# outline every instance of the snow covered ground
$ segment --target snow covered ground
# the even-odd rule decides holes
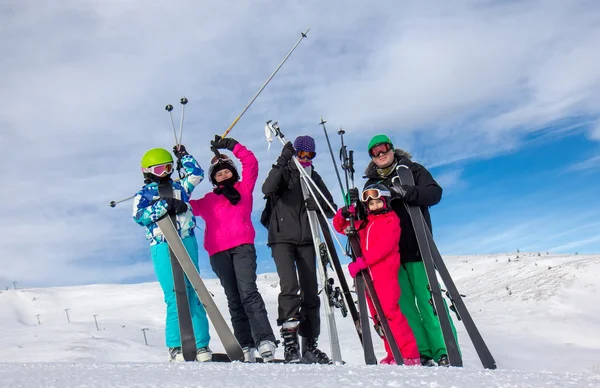
[[[600,290],[600,255],[558,255],[542,253],[513,254],[480,256],[454,256],[445,258],[460,291],[467,295],[465,301],[498,364],[498,371],[484,371],[461,323],[457,322],[465,367],[448,369],[394,366],[364,366],[360,344],[349,318],[336,315],[343,356],[347,366],[312,366],[225,364],[169,364],[164,346],[164,305],[158,283],[127,285],[104,284],[86,286],[0,291],[0,387],[237,387],[241,386],[332,387],[336,386],[439,387],[600,387],[600,310],[597,302]],[[277,274],[260,274],[259,287],[267,305],[271,321],[276,319],[278,284]],[[225,296],[217,280],[208,280],[207,284],[227,319]],[[330,352],[324,319],[320,347]],[[213,351],[222,351],[217,335],[213,332]],[[383,346],[376,341],[378,356],[383,356]],[[144,332],[148,342],[145,346]]]

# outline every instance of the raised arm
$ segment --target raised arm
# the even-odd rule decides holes
[[[241,184],[245,186],[248,192],[252,192],[255,187],[259,172],[259,166],[258,161],[256,157],[253,152],[252,152],[244,146],[238,143],[233,149],[233,153],[235,157],[239,159],[242,167],[242,179]]]
[[[277,162],[273,167],[269,173],[262,187],[262,191],[264,195],[271,195],[277,193],[281,186],[283,182],[283,176],[286,168],[289,162],[293,156],[295,151],[290,141],[284,145],[281,155],[278,157]]]
[[[180,181],[182,187],[185,191],[188,196],[190,196],[195,187],[204,179],[204,172],[198,163],[195,158],[188,153],[183,145],[179,145],[179,149],[177,146],[174,146],[173,150],[175,154],[180,161],[185,172],[187,176]]]

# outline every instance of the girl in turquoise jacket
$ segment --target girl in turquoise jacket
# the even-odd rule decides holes
[[[133,206],[133,220],[146,228],[146,237],[150,242],[151,257],[156,275],[163,291],[166,308],[166,326],[165,335],[166,345],[169,349],[169,361],[184,361],[181,349],[181,342],[176,301],[169,249],[167,242],[156,222],[161,218],[172,214],[176,215],[177,228],[183,243],[195,266],[198,267],[198,246],[194,231],[196,224],[195,218],[188,204],[191,193],[204,177],[204,172],[193,157],[187,153],[184,146],[180,145],[173,148],[187,175],[184,179],[174,183],[170,178],[173,171],[173,158],[167,150],[160,148],[152,149],[145,153],[141,162],[145,185],[135,194]],[[208,346],[210,339],[206,313],[194,290],[186,277],[187,293],[197,349],[197,361],[211,361],[212,354]],[[173,198],[160,198],[158,184],[165,181],[170,182],[173,188]]]

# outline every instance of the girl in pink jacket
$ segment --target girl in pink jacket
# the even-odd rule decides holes
[[[375,290],[396,342],[404,360],[405,365],[420,365],[420,357],[415,338],[406,318],[402,313],[399,306],[400,290],[398,282],[398,272],[400,265],[400,255],[398,249],[400,234],[400,221],[397,215],[392,211],[390,204],[391,197],[388,189],[382,185],[375,184],[367,187],[362,194],[362,199],[367,210],[367,219],[362,221],[355,221],[355,227],[358,231],[363,257],[359,257],[348,267],[350,275],[354,278],[360,270],[368,270],[372,278]],[[333,220],[334,227],[340,233],[345,234],[350,224],[348,220],[350,210],[346,206],[338,210]],[[386,338],[382,336],[387,355],[380,363],[385,364],[396,364],[394,358]],[[368,304],[372,316],[376,318],[376,312],[373,304],[367,293]]]
[[[264,361],[273,361],[275,354],[275,338],[268,317],[264,302],[257,288],[256,281],[257,256],[254,245],[255,233],[251,220],[253,200],[253,192],[258,176],[258,161],[252,152],[232,138],[222,138],[217,134],[211,144],[211,150],[226,149],[233,152],[234,156],[240,160],[242,167],[242,175],[241,179],[233,161],[223,154],[213,157],[209,171],[209,177],[214,186],[213,191],[208,193],[202,198],[189,201],[194,215],[203,218],[205,222],[204,247],[209,254],[211,267],[220,280],[226,294],[234,333],[245,353],[245,361],[254,362],[256,349]]]

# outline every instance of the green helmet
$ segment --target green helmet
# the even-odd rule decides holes
[[[141,168],[148,168],[152,166],[160,165],[169,163],[173,163],[173,158],[170,152],[162,148],[155,148],[146,152],[143,156],[141,160]]]
[[[381,144],[385,143],[390,144],[391,148],[393,148],[393,144],[390,138],[387,136],[383,134],[378,134],[373,137],[370,141],[368,145],[368,152],[370,152],[373,147],[379,144]]]

